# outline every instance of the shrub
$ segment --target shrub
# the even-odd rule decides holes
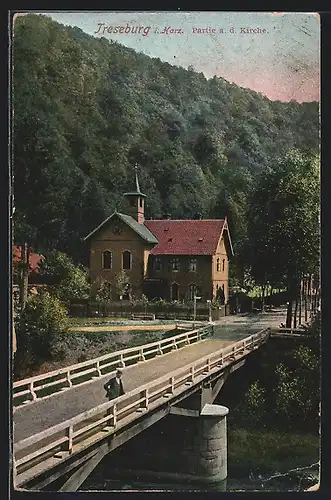
[[[58,297],[52,295],[47,292],[44,292],[28,299],[26,306],[19,319],[16,329],[18,349],[15,358],[15,375],[20,376],[29,372],[33,368],[54,357],[54,348],[59,334],[67,329],[68,325],[68,313],[64,304],[60,301]]]
[[[76,265],[70,257],[63,253],[58,251],[52,251],[47,256],[41,267],[41,274],[47,278],[52,284],[53,282],[52,290],[59,298],[63,302],[68,303],[74,300],[87,300],[90,295],[91,286],[88,277],[88,270],[81,265]]]

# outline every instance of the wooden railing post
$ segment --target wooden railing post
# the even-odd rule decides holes
[[[32,380],[29,385],[29,390],[32,397],[32,401],[36,401],[37,399],[37,395],[34,389],[34,384]]]
[[[208,374],[210,371],[210,358],[207,358],[206,362],[206,366],[203,372],[203,374]]]
[[[66,378],[68,385],[69,388],[71,388],[73,384],[72,383],[70,376],[70,371],[69,369],[66,373]]]
[[[177,343],[176,345],[176,340],[174,337],[173,340],[172,345],[173,343],[172,348],[172,350],[177,350],[178,348]]]
[[[116,402],[113,407],[113,424],[114,428],[116,428],[117,422],[117,411]]]
[[[96,370],[99,377],[103,376],[102,375],[100,368],[100,364],[99,359],[96,364]]]
[[[66,451],[68,451],[70,455],[71,453],[72,455],[73,441],[73,427],[71,424],[67,429],[66,431],[68,440],[67,439],[66,447]]]
[[[145,409],[148,410],[149,405],[149,401],[148,388],[146,388],[145,391]]]
[[[119,363],[122,368],[124,368],[126,366],[124,361],[123,354],[121,354],[120,357],[120,361]]]
[[[145,361],[145,357],[143,351],[143,347],[141,350],[140,348],[139,355],[139,361]]]
[[[163,352],[161,348],[161,344],[160,343],[158,344],[157,355],[163,355]]]

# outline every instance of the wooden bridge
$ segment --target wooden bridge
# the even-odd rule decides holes
[[[120,351],[69,367],[14,383],[13,392],[14,418],[14,443],[13,447],[15,488],[42,489],[58,478],[74,472],[61,487],[61,491],[75,491],[104,456],[165,416],[170,413],[194,416],[198,416],[204,405],[213,402],[230,373],[240,367],[251,352],[257,349],[279,330],[274,321],[279,323],[279,317],[260,330],[261,320],[244,321],[240,328],[235,326],[236,335],[223,324],[209,325],[156,342]],[[118,365],[124,368],[123,382],[125,391],[124,395],[112,401],[106,401],[103,386]],[[197,391],[200,395],[200,408],[191,411],[178,404]],[[255,333],[247,335],[251,328]]]

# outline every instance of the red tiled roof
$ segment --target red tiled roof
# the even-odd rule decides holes
[[[34,253],[32,249],[30,249],[29,262],[30,268],[30,272],[34,273],[38,273],[39,271],[39,265],[45,258],[44,256],[40,254]],[[13,246],[13,263],[18,263],[21,259],[21,248],[17,246]]]
[[[225,221],[224,219],[216,219],[210,220],[146,220],[144,224],[154,235],[158,240],[159,243],[152,249],[150,253],[156,255],[163,255],[167,254],[178,255],[214,255]]]

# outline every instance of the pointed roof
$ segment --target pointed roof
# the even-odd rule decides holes
[[[146,197],[146,195],[141,192],[139,183],[137,169],[137,165],[134,166],[135,174],[135,179],[136,191],[128,192],[124,193],[124,196],[137,196]]]
[[[144,224],[155,236],[159,243],[149,252],[154,255],[214,255],[220,239],[226,230],[229,246],[229,253],[233,255],[233,253],[230,236],[228,230],[226,217],[225,219],[179,220],[146,220]]]
[[[132,229],[142,238],[149,243],[153,244],[157,244],[158,242],[157,238],[151,233],[147,227],[142,224],[138,223],[133,217],[115,211],[115,212],[108,217],[96,228],[83,239],[85,241],[89,239],[105,226],[114,216],[118,216],[120,219]]]

